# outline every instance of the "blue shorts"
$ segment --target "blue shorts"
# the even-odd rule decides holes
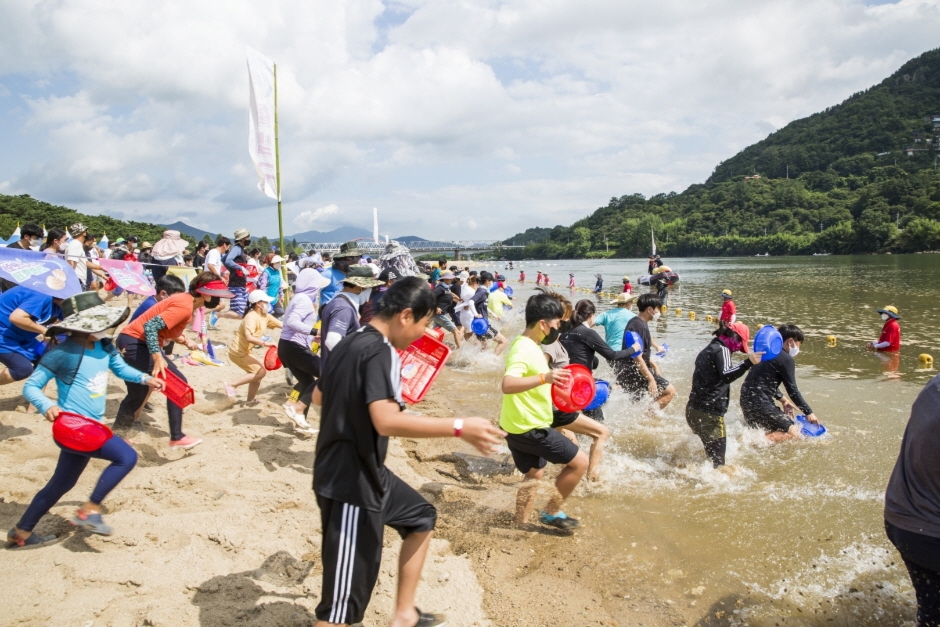
[[[11,377],[14,381],[20,381],[29,377],[32,373],[34,369],[33,363],[25,356],[19,353],[13,352],[8,353],[0,353],[0,362],[9,369]]]
[[[228,289],[235,295],[230,301],[230,310],[238,314],[243,316],[245,313],[248,301],[248,295],[247,288],[243,287],[229,287]]]

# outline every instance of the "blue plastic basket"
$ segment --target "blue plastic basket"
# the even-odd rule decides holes
[[[796,416],[796,422],[800,425],[802,434],[807,437],[818,437],[824,435],[827,431],[826,427],[821,424],[816,423],[812,423],[807,420],[805,415],[800,414]]]
[[[591,403],[584,409],[589,410],[597,409],[604,405],[608,400],[610,391],[608,382],[603,380],[595,380],[595,396]]]
[[[504,292],[507,296],[512,297],[514,293],[513,289],[509,286],[504,286]]]
[[[475,318],[471,324],[471,328],[472,332],[476,335],[484,335],[489,329],[489,324],[487,319],[483,318]]]
[[[773,359],[781,352],[783,344],[783,339],[780,333],[771,325],[766,325],[759,330],[755,336],[753,342],[753,352],[764,352],[761,361],[768,361]]]
[[[630,357],[635,358],[642,354],[644,347],[642,338],[636,332],[626,331],[624,337],[623,346],[624,350],[632,350]]]

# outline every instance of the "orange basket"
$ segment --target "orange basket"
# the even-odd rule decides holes
[[[410,404],[415,404],[421,401],[427,393],[449,357],[450,351],[449,347],[437,340],[427,335],[423,335],[406,349],[399,352],[402,368],[401,374],[402,396],[405,401]]]
[[[160,378],[165,382],[162,392],[168,399],[182,409],[195,403],[195,396],[193,388],[171,371],[167,369]]]
[[[279,369],[282,367],[282,363],[278,355],[276,346],[271,346],[266,352],[263,362],[264,367],[267,371],[271,371]]]

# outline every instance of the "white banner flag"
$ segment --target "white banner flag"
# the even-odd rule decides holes
[[[277,184],[277,169],[275,157],[275,104],[274,63],[253,49],[247,47],[247,58],[250,94],[249,115],[249,152],[259,177],[258,188],[268,197],[280,200],[280,191]]]
[[[378,214],[378,210],[374,206],[373,211],[374,222],[373,227],[373,236],[375,245],[380,243],[379,235]]]

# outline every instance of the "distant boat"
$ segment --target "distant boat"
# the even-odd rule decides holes
[[[812,257],[813,256],[829,256],[832,254],[830,253],[813,253]]]
[[[759,254],[755,254],[755,257],[768,257],[770,256],[769,252],[767,252],[763,254],[764,255],[757,253]]]

